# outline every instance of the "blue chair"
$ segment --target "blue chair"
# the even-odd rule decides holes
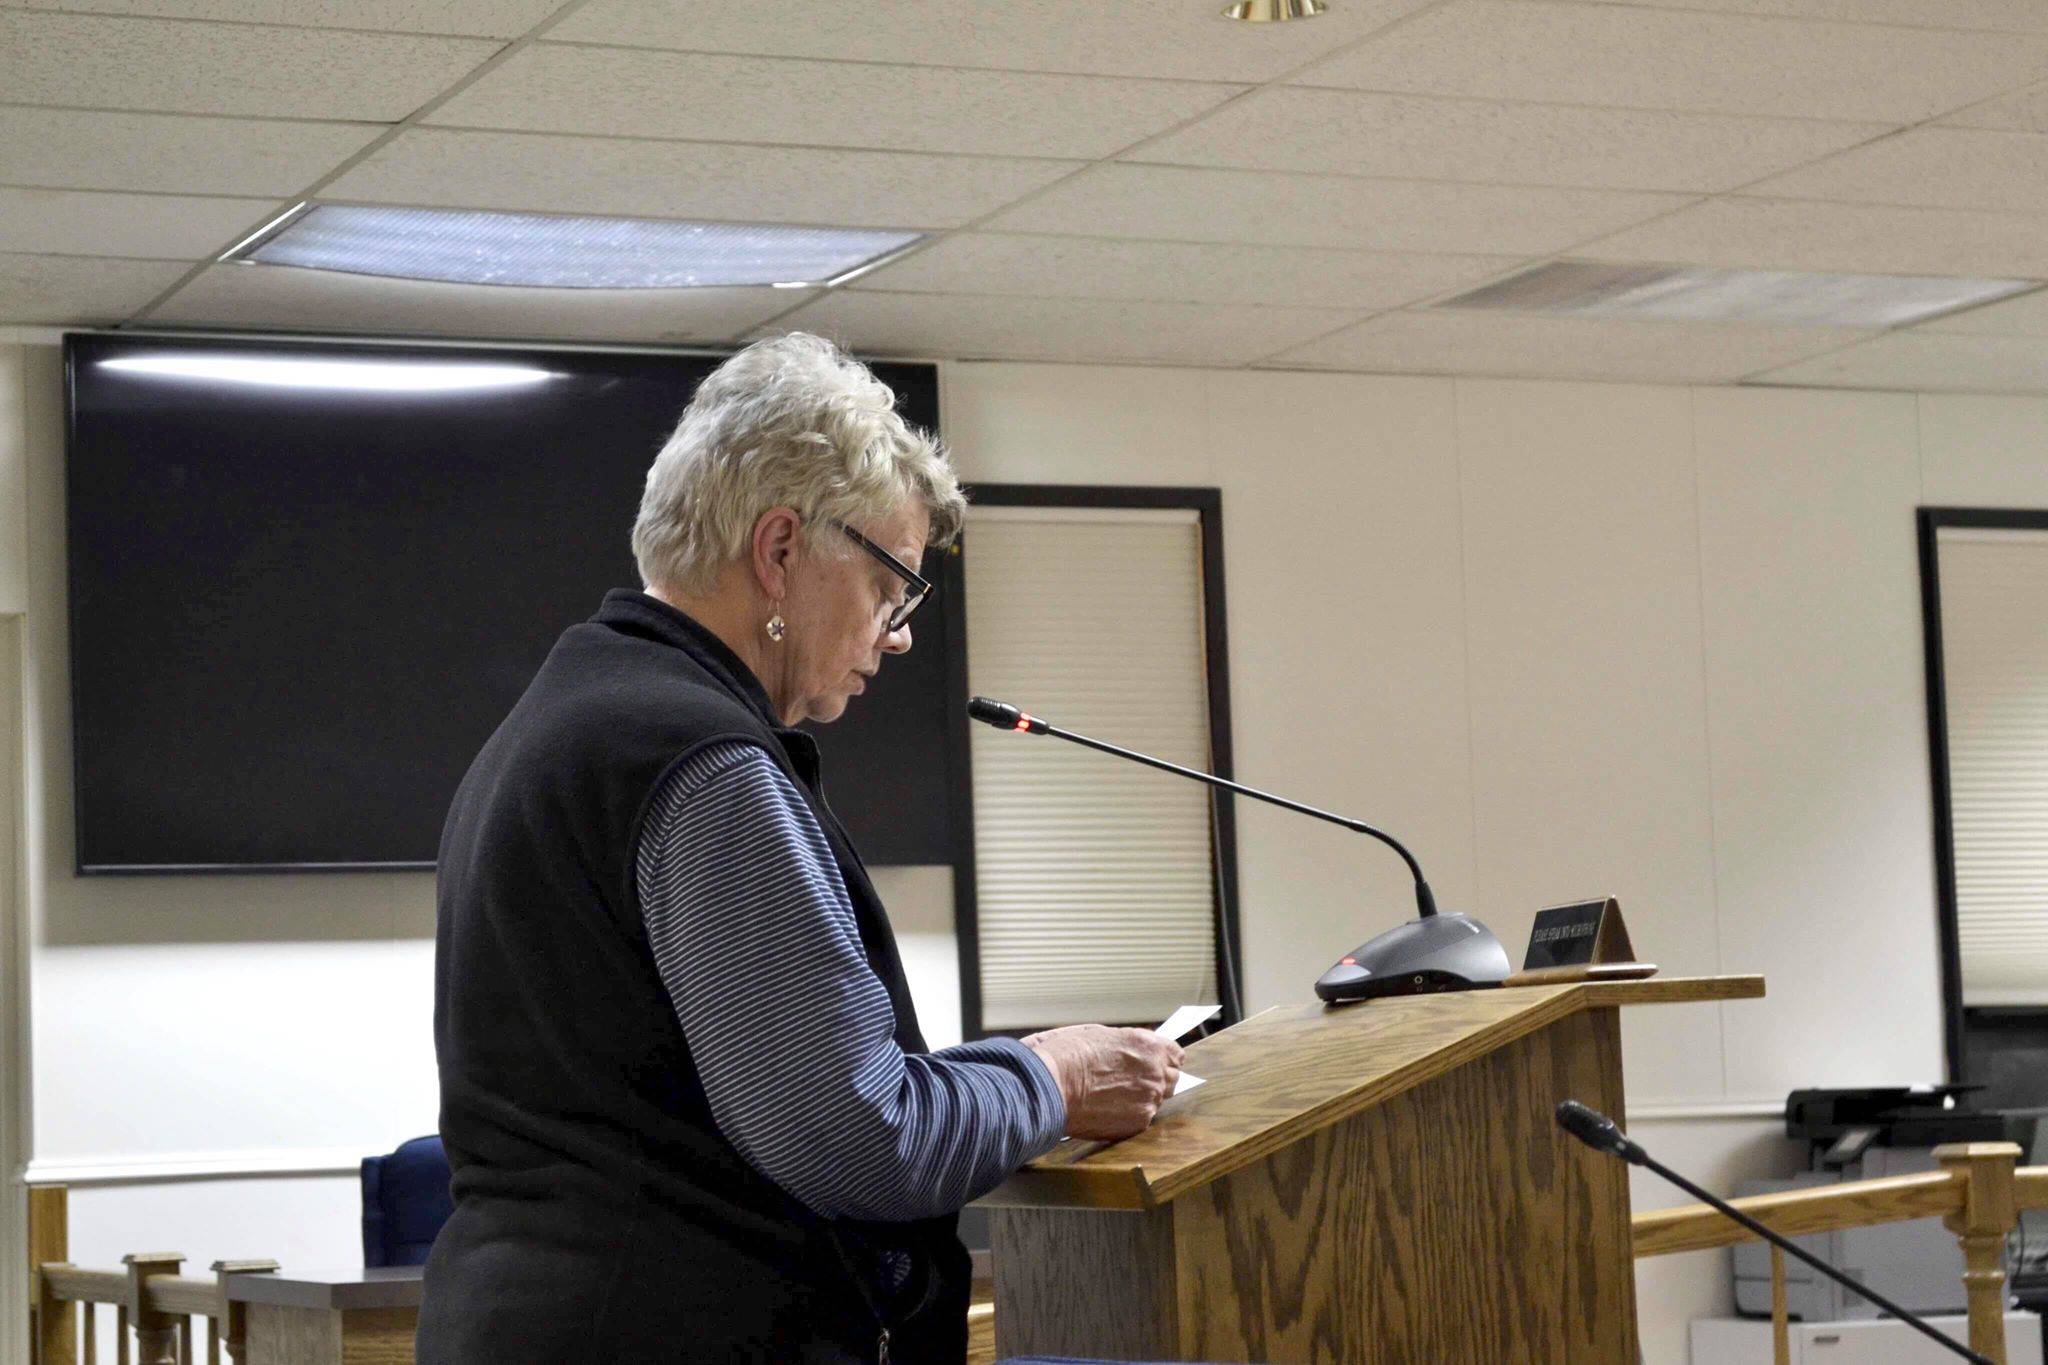
[[[387,1156],[364,1158],[361,1167],[363,1248],[365,1267],[424,1265],[439,1230],[453,1212],[450,1188],[451,1170],[439,1135],[408,1140]]]

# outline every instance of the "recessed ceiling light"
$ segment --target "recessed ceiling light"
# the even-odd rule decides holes
[[[221,259],[437,282],[561,288],[636,289],[779,285],[788,289],[839,277],[921,240],[921,234],[904,231],[565,216],[499,212],[323,204],[281,219]]]
[[[2039,288],[2042,281],[2016,279],[1839,274],[1561,261],[1536,267],[1433,306],[1444,308],[1680,321],[1731,322],[1795,326],[1882,327],[1897,326]]]
[[[1225,17],[1248,22],[1282,22],[1297,19],[1314,17],[1323,13],[1327,7],[1323,0],[1240,0],[1221,11]]]

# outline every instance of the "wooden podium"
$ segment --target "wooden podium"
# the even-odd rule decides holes
[[[1637,1362],[1627,1168],[1563,1135],[1552,1112],[1567,1097],[1624,1118],[1618,1007],[1761,997],[1760,976],[1511,987],[1327,1008],[1319,1004],[1271,1009],[1187,1049],[1186,1069],[1208,1083],[1169,1100],[1148,1132],[1115,1145],[1068,1141],[978,1201],[992,1210],[997,1353],[1230,1362]]]

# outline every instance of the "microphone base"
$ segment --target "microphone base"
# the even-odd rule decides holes
[[[1327,1003],[1340,1004],[1388,997],[1500,987],[1512,971],[1505,950],[1490,929],[1463,914],[1439,914],[1407,922],[1370,940],[1345,955],[1315,983],[1316,995]]]

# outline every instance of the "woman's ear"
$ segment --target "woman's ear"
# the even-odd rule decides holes
[[[755,524],[751,544],[751,565],[756,583],[770,602],[781,602],[788,596],[790,571],[802,551],[801,520],[792,508],[777,506],[762,514]]]

